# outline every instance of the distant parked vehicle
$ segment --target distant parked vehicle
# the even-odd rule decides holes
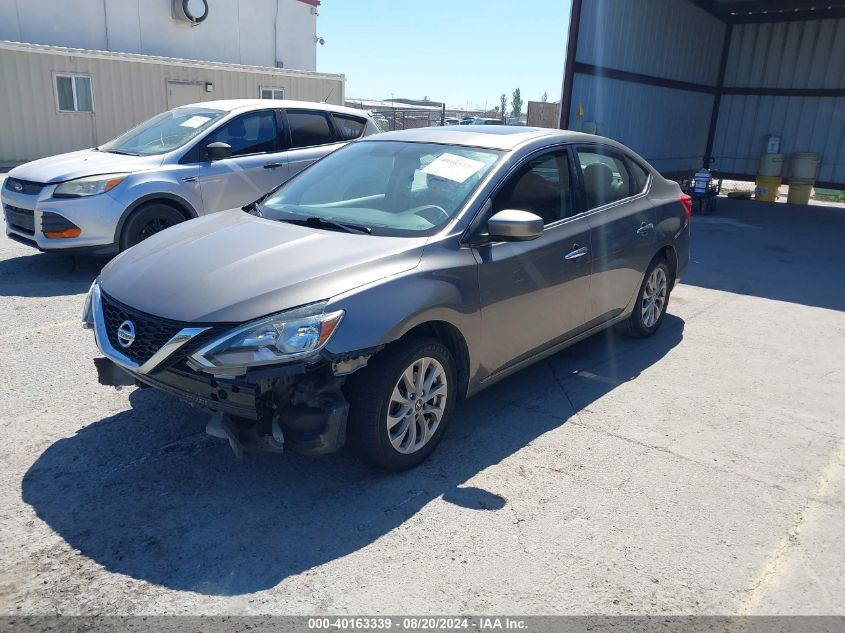
[[[459,125],[472,125],[474,122],[474,118],[465,118],[460,120]]]
[[[476,117],[471,124],[476,125],[504,125],[504,122],[500,119],[488,118],[480,117]]]
[[[169,226],[198,216],[251,203],[319,159],[349,141],[379,131],[368,112],[325,104],[252,99],[204,102],[179,107],[156,116],[99,147],[40,159],[12,169],[1,193],[8,237],[46,251],[83,252],[98,255],[116,254]]]
[[[444,121],[444,125],[459,125],[460,123],[460,119],[451,117],[447,117]]]

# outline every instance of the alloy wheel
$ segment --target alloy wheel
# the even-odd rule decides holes
[[[143,226],[139,232],[140,241],[141,241],[171,226],[173,224],[166,218],[154,218]]]
[[[641,305],[641,313],[643,324],[648,328],[653,327],[659,320],[666,304],[668,285],[666,272],[662,266],[657,266],[650,274],[644,289]]]
[[[386,421],[389,439],[394,449],[400,453],[409,454],[417,452],[429,442],[436,432],[445,411],[448,391],[446,371],[439,361],[430,357],[423,357],[415,361],[403,371],[396,384],[391,395]]]

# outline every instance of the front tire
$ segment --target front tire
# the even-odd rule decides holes
[[[166,204],[153,202],[141,206],[130,215],[123,228],[120,241],[120,250],[123,251],[139,243],[148,237],[158,232],[185,220],[183,214],[178,210]]]
[[[437,340],[430,338],[415,338],[400,342],[388,348],[375,357],[369,366],[352,375],[347,383],[347,392],[350,402],[349,433],[350,445],[360,458],[372,465],[385,470],[396,472],[413,468],[423,461],[434,451],[445,431],[458,389],[454,359],[448,349]]]
[[[634,337],[643,338],[650,336],[658,330],[665,316],[670,295],[672,274],[667,261],[662,258],[655,258],[647,270],[637,296],[637,301],[629,318],[618,325],[617,329],[623,334]]]

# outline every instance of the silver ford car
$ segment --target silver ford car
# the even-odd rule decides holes
[[[198,216],[251,203],[326,154],[349,141],[379,131],[370,116],[364,111],[323,104],[275,100],[239,99],[182,106],[156,116],[107,143],[95,148],[39,159],[11,170],[1,193],[7,236],[45,251],[82,252],[98,255],[111,255],[132,246],[164,228]]]
[[[389,471],[413,467],[430,454],[444,434],[456,399],[472,395],[519,369],[611,325],[639,338],[656,333],[665,315],[671,291],[689,261],[691,200],[632,151],[612,140],[585,134],[511,126],[456,126],[387,133],[356,141],[322,159],[246,212],[237,208],[173,226],[113,259],[92,286],[83,316],[104,356],[96,361],[101,384],[152,386],[211,412],[207,431],[228,440],[237,455],[246,449],[282,450],[283,446],[311,454],[333,452],[348,442],[366,460]]]

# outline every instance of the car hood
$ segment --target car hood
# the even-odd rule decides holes
[[[179,224],[149,238],[117,257],[104,268],[100,278],[102,291],[124,304],[150,314],[182,322],[197,323],[239,323],[305,304],[330,298],[357,287],[417,267],[427,238],[402,238],[343,233],[263,219],[236,209],[213,214]]]
[[[87,149],[44,158],[23,164],[10,171],[8,175],[13,178],[40,183],[57,183],[87,176],[112,173],[131,172],[158,167],[164,158],[160,155],[150,156],[131,156],[98,151],[93,149]]]

